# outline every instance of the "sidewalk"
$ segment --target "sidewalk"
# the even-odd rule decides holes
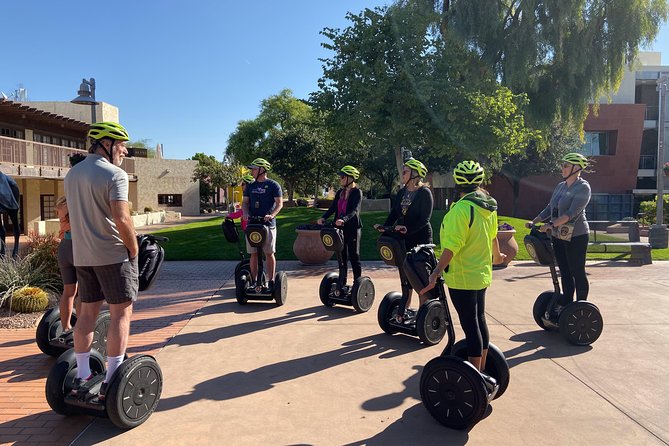
[[[108,420],[54,415],[44,401],[44,378],[54,361],[36,351],[33,332],[0,332],[0,443],[49,441],[53,444],[68,444],[82,429],[74,444],[313,444],[324,445],[463,444],[593,444],[622,445],[669,444],[668,405],[665,382],[669,365],[669,261],[631,268],[624,262],[588,262],[592,301],[598,305],[604,317],[604,333],[591,347],[569,346],[558,334],[541,331],[532,320],[531,307],[538,293],[551,288],[548,270],[528,262],[515,262],[508,268],[494,272],[494,282],[488,294],[487,311],[492,341],[504,351],[511,367],[511,383],[506,394],[492,404],[492,412],[469,432],[451,431],[435,422],[420,403],[418,384],[423,364],[441,352],[442,346],[422,347],[415,338],[384,335],[378,327],[375,313],[384,294],[399,287],[395,270],[374,262],[365,263],[364,270],[374,281],[377,299],[369,313],[356,314],[348,307],[325,308],[316,295],[322,275],[336,268],[333,261],[326,267],[301,267],[295,262],[278,262],[289,275],[288,301],[282,308],[266,303],[237,305],[230,279],[235,262],[167,262],[156,287],[139,301],[132,330],[131,353],[154,352],[165,375],[163,393],[157,412],[143,425],[131,431],[119,431]]]

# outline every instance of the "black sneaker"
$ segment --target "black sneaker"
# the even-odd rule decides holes
[[[79,398],[83,398],[90,392],[86,387],[85,389],[85,384],[92,378],[92,374],[87,378],[77,378],[74,383],[74,385],[70,392],[70,395]]]

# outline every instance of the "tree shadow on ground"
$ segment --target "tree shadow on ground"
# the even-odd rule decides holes
[[[33,381],[42,379],[47,376],[56,358],[40,353],[16,358],[13,358],[0,362],[0,379],[9,383],[13,383]]]

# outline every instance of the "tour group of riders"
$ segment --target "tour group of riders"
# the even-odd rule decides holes
[[[61,320],[66,336],[73,336],[77,365],[77,382],[72,392],[78,395],[81,385],[92,377],[89,359],[95,321],[104,300],[109,304],[111,318],[107,338],[107,377],[98,398],[105,399],[106,384],[124,358],[128,338],[132,307],[138,293],[137,242],[128,204],[128,176],[120,166],[127,153],[128,133],[120,124],[109,122],[93,123],[88,134],[91,144],[86,158],[71,168],[65,179],[65,197],[59,200],[57,208],[62,230],[59,261],[65,286],[61,302]],[[457,164],[452,173],[458,197],[444,217],[439,234],[442,254],[424,289],[418,291],[420,306],[439,278],[443,277],[466,337],[469,361],[480,370],[484,369],[489,342],[485,313],[485,296],[492,279],[492,266],[505,260],[497,242],[497,201],[481,186],[485,177],[484,169],[477,161],[467,160]],[[588,233],[584,210],[590,198],[590,185],[579,176],[588,167],[588,159],[579,153],[569,153],[562,160],[562,182],[558,184],[546,208],[528,225],[543,221],[542,231],[550,231],[567,222],[575,226],[572,242],[555,243],[555,252],[566,299],[586,299],[588,290],[585,263]],[[394,227],[394,235],[403,241],[407,251],[416,246],[434,242],[430,221],[433,207],[433,195],[425,180],[428,170],[421,161],[411,158],[404,162],[401,178],[402,186],[383,225],[374,225],[382,233],[389,226]],[[284,206],[280,184],[267,177],[272,165],[264,158],[257,158],[249,165],[250,173],[243,176],[243,209],[229,216],[240,219],[243,229],[250,218],[264,220],[268,227],[268,234],[261,248],[266,258],[267,277],[275,278],[276,217]],[[332,216],[335,226],[342,229],[344,239],[343,264],[350,262],[354,279],[361,276],[360,247],[362,222],[360,216],[362,193],[356,184],[361,172],[349,164],[338,170],[340,186],[330,207],[318,220],[319,225]],[[404,314],[397,315],[399,324],[415,320],[416,310],[410,308],[411,289],[403,290],[409,297]],[[258,249],[250,246],[247,241],[252,278],[256,277]],[[79,296],[76,325],[71,328],[70,319],[75,293]],[[274,285],[271,279],[268,284],[270,291]]]

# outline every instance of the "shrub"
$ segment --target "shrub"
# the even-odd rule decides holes
[[[10,309],[13,311],[23,313],[30,313],[47,310],[49,304],[48,294],[43,290],[37,287],[23,287],[13,291],[11,298]]]
[[[29,261],[33,268],[42,267],[45,275],[49,276],[57,284],[57,290],[62,292],[62,282],[58,262],[58,253],[59,241],[54,234],[40,235],[34,232],[29,232],[28,239],[27,250]],[[38,284],[30,284],[38,286]]]
[[[153,212],[153,208],[149,206],[146,206],[144,209],[144,213],[148,213]]]
[[[15,290],[29,286],[35,286],[47,291],[52,291],[56,293],[60,293],[62,289],[62,282],[59,276],[55,276],[46,270],[46,264],[38,262],[35,258],[35,253],[31,253],[24,257],[14,258],[8,256],[0,257],[0,306],[4,305]]]
[[[645,201],[640,203],[640,209],[639,209],[641,216],[640,220],[644,225],[648,225],[655,224],[656,220],[657,212],[657,203],[656,199],[651,201]],[[665,224],[669,221],[669,194],[665,194],[663,197],[663,218]]]
[[[514,230],[515,228],[511,225],[505,222],[498,224],[498,230],[501,231],[505,231]]]
[[[307,207],[306,206],[308,205],[308,201],[305,199],[299,198],[301,199],[297,199],[297,206]]]

